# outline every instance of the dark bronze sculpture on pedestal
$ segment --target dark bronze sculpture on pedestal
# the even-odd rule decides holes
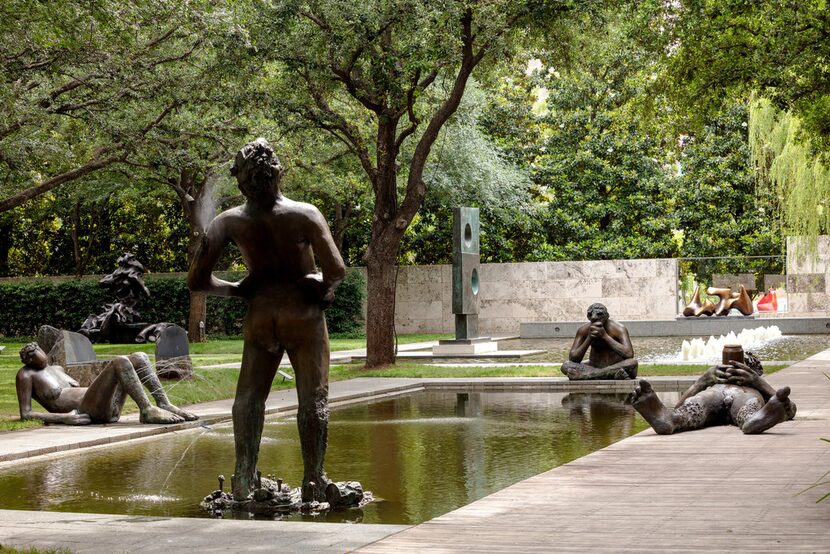
[[[115,356],[102,370],[89,387],[82,387],[59,366],[48,365],[46,353],[35,343],[30,343],[20,350],[21,361],[25,364],[16,375],[16,387],[21,419],[39,419],[47,423],[61,423],[75,425],[94,423],[112,423],[118,421],[127,396],[131,397],[139,406],[141,423],[167,424],[199,419],[196,415],[184,411],[171,404],[164,391],[146,354],[138,352],[130,356]],[[32,410],[32,399],[41,404],[50,413],[40,413]],[[157,405],[152,407],[141,384],[147,386]]]
[[[621,324],[610,319],[607,309],[603,304],[595,303],[588,308],[587,315],[590,322],[578,328],[569,356],[569,361],[562,364],[561,371],[571,380],[622,379],[634,379],[637,374],[638,361],[634,357],[633,349],[627,329]],[[581,362],[590,347],[589,362]]]
[[[84,322],[79,332],[94,341],[101,341],[117,343],[129,343],[134,342],[139,333],[148,324],[139,322],[140,315],[136,307],[144,298],[149,298],[150,294],[143,281],[144,267],[131,253],[126,253],[118,258],[118,267],[113,273],[106,276],[99,281],[100,286],[104,287],[115,298],[115,302],[105,305],[103,313],[96,315],[90,315]]]
[[[240,190],[247,199],[244,205],[224,211],[211,222],[190,269],[188,285],[192,291],[203,291],[210,294],[242,297],[249,303],[244,325],[244,351],[233,411],[236,466],[232,482],[233,501],[247,503],[282,493],[282,488],[262,485],[263,479],[258,477],[257,464],[264,419],[265,402],[283,354],[287,353],[295,371],[299,404],[297,418],[304,465],[302,492],[303,502],[326,501],[327,488],[333,499],[338,496],[337,486],[328,479],[323,467],[327,443],[329,344],[323,310],[333,301],[334,291],[345,276],[345,266],[335,245],[325,219],[315,206],[284,198],[279,187],[282,169],[272,149],[263,138],[241,148],[230,173],[236,176]],[[248,276],[238,284],[213,277],[212,272],[225,246],[232,241],[239,247],[249,272]],[[323,273],[316,273],[315,256]]]
[[[761,376],[763,370],[759,361],[747,351],[745,363],[734,360],[711,367],[686,391],[673,409],[667,408],[657,396],[650,383],[642,379],[628,400],[658,434],[670,434],[717,425],[731,424],[741,428],[744,434],[756,434],[767,430],[777,424],[792,419],[796,412],[796,405],[789,400],[790,388],[784,387],[776,391]]]

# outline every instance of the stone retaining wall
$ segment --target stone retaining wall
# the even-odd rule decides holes
[[[628,260],[482,264],[480,272],[479,313],[481,334],[518,334],[520,322],[537,321],[584,321],[587,306],[595,302],[602,302],[607,306],[612,317],[619,320],[674,319],[677,309],[676,273],[678,264],[675,259]],[[398,333],[429,332],[453,333],[454,319],[451,308],[451,265],[432,266],[402,266],[398,276],[396,323]]]
[[[802,242],[795,238],[789,238],[787,242],[787,280],[788,316],[830,316],[830,236],[822,236],[817,239],[815,253]]]

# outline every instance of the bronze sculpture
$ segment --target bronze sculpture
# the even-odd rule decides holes
[[[117,259],[118,267],[114,272],[104,277],[99,281],[99,285],[107,290],[115,298],[115,302],[105,304],[103,313],[96,315],[90,315],[83,323],[79,332],[94,341],[123,342],[134,342],[139,332],[147,324],[139,322],[140,315],[136,307],[144,298],[149,298],[150,294],[143,281],[144,267],[131,253],[126,253]]]
[[[735,361],[710,367],[683,395],[672,410],[666,407],[655,393],[650,383],[642,379],[628,400],[658,434],[669,434],[717,425],[732,424],[740,428],[744,434],[756,434],[767,430],[777,424],[795,417],[796,404],[789,400],[790,388],[784,387],[776,391],[761,376],[763,370],[759,361],[747,351],[745,363]]]
[[[21,419],[39,419],[47,423],[61,423],[75,425],[94,423],[112,423],[118,421],[127,396],[131,397],[139,406],[141,423],[167,424],[199,419],[194,415],[171,404],[146,354],[138,352],[130,356],[117,356],[108,363],[89,387],[82,387],[58,365],[48,365],[46,353],[35,343],[29,343],[20,350],[20,357],[24,365],[16,374],[16,388]],[[50,412],[42,413],[33,411],[31,402],[34,399]],[[152,406],[141,384],[147,386],[157,405]]]
[[[633,349],[627,329],[621,324],[610,319],[607,309],[603,304],[595,303],[588,307],[587,316],[590,322],[578,328],[569,356],[569,361],[562,364],[561,371],[571,380],[622,379],[634,379],[637,374],[638,361],[634,357]],[[581,362],[590,347],[589,362]]]
[[[711,296],[715,296],[719,298],[717,305],[708,300],[701,302],[699,284],[695,288],[691,300],[682,311],[682,315],[686,317],[698,317],[702,315],[711,316],[727,316],[732,308],[736,309],[743,315],[748,316],[753,313],[754,309],[751,297],[742,283],[739,287],[739,292],[734,292],[729,288],[722,288],[708,287],[706,293]]]
[[[329,481],[323,467],[327,441],[329,344],[323,310],[333,301],[335,289],[345,276],[345,266],[335,245],[325,219],[316,207],[283,197],[279,187],[282,169],[267,140],[259,139],[244,146],[237,154],[231,170],[247,203],[220,213],[209,226],[189,271],[188,285],[191,290],[222,296],[238,296],[248,301],[248,309],[244,322],[244,351],[233,411],[236,466],[232,485],[233,499],[238,502],[246,501],[259,481],[256,476],[266,399],[283,354],[287,352],[295,371],[299,404],[297,418],[304,465],[303,501],[324,501]],[[232,283],[216,278],[212,272],[224,248],[231,241],[239,247],[249,272],[240,283]],[[323,274],[316,273],[315,255]]]
[[[713,315],[715,310],[715,305],[708,299],[702,302],[700,296],[700,285],[696,285],[692,297],[692,299],[683,310],[682,314],[687,317],[706,315],[709,316]]]

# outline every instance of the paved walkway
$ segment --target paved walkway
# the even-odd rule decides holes
[[[670,436],[659,436],[649,430],[550,471],[521,482],[447,514],[369,545],[358,552],[523,552],[721,551],[790,552],[830,552],[830,499],[820,504],[814,503],[830,486],[801,493],[830,470],[830,446],[818,437],[830,437],[830,382],[822,373],[830,374],[830,350],[772,375],[769,380],[776,387],[789,385],[799,410],[795,419],[758,436],[743,436],[736,427],[719,427]]]
[[[796,495],[830,469],[830,446],[818,438],[830,436],[830,383],[821,373],[830,373],[830,350],[771,376],[773,386],[790,385],[799,408],[797,418],[759,436],[744,436],[731,426],[660,438],[649,430],[573,462],[517,484],[429,522],[413,527],[368,525],[164,518],[0,510],[0,544],[45,547],[65,547],[78,552],[155,552],[169,549],[199,551],[343,552],[362,547],[361,552],[503,552],[691,550],[808,551],[830,552],[830,501],[816,505],[819,489]],[[331,384],[333,402],[351,402],[368,395],[400,394],[405,391],[466,385],[481,389],[499,386],[569,390],[575,385],[560,378],[518,378],[510,379],[359,379]],[[130,432],[152,431],[156,427],[127,422],[114,425],[73,428],[48,427],[4,435],[0,445],[0,460],[31,456],[47,439],[57,451],[81,443],[75,431],[100,433],[85,440],[120,440]],[[268,408],[271,413],[291,411],[297,402],[293,391],[280,391],[269,397]],[[196,410],[208,421],[228,419],[230,400],[199,405]],[[632,383],[595,383],[605,390],[624,390]],[[666,389],[688,379],[666,378],[653,380]],[[14,444],[18,437],[28,437],[29,446]]]

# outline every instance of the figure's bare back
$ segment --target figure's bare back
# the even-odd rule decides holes
[[[247,204],[229,211],[223,214],[227,238],[237,244],[251,276],[269,277],[291,282],[297,281],[305,275],[314,272],[316,268],[312,248],[313,234],[316,228],[313,217],[316,212],[313,206],[281,197],[271,210],[262,210]]]

